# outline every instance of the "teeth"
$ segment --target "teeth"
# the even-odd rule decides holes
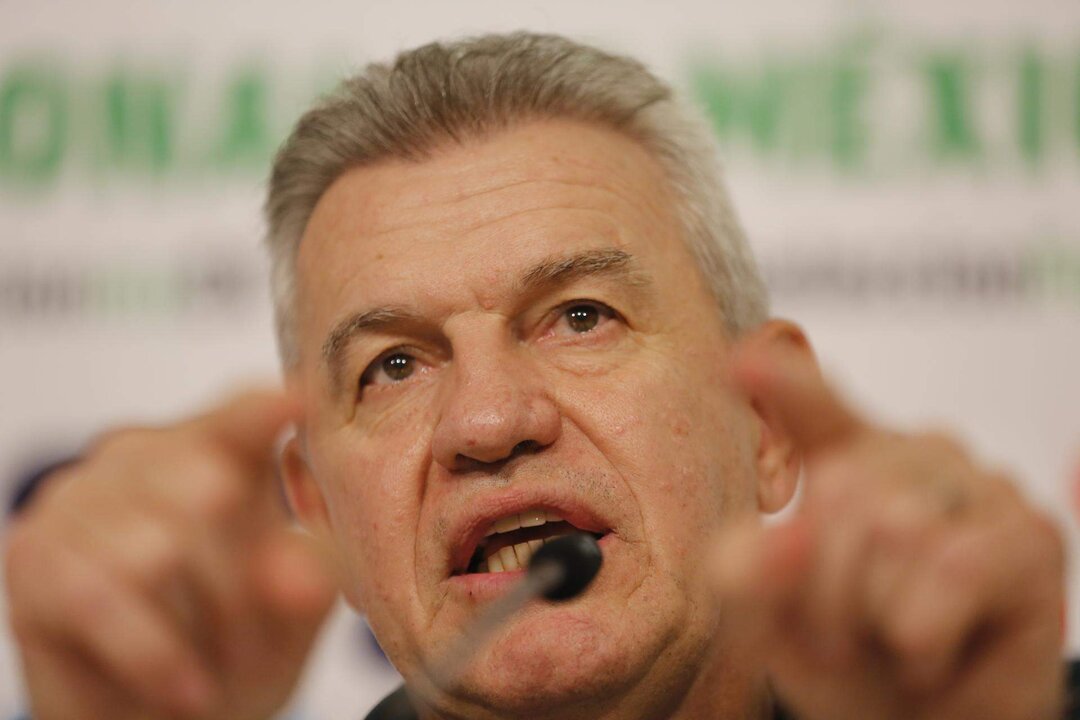
[[[504,570],[508,571],[518,570],[522,568],[518,560],[513,546],[508,546],[500,549],[497,553],[502,563]]]
[[[532,509],[521,513],[501,518],[492,525],[485,534],[485,538],[498,533],[505,533],[524,527],[534,527],[542,525],[548,522],[560,522],[564,519],[553,512],[537,509]]]
[[[502,548],[487,559],[478,564],[476,569],[479,573],[512,571],[526,568],[533,554],[544,544],[545,540],[537,539]],[[502,518],[495,522],[485,534],[485,539],[499,533],[511,532],[520,528],[531,528],[554,522],[562,522],[564,518],[552,512],[534,508],[523,512]]]
[[[521,527],[520,515],[515,514],[496,521],[494,528],[495,532],[500,533],[506,533],[517,529]]]
[[[533,551],[529,543],[525,542],[514,545],[513,549],[520,567],[525,569],[528,565]]]
[[[529,510],[518,515],[521,527],[533,527],[543,525],[546,521],[546,513],[542,510]]]
[[[533,554],[544,544],[544,540],[533,540],[511,546],[504,547],[484,561],[480,562],[477,568],[478,573],[490,573],[504,572],[525,569],[528,565]]]

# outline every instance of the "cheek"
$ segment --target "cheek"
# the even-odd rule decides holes
[[[403,408],[402,412],[380,424],[376,432],[362,431],[353,427],[342,428],[335,433],[332,442],[325,443],[316,472],[327,491],[328,507],[334,531],[347,600],[359,609],[384,606],[389,602],[400,609],[414,591],[415,541],[423,479],[428,455],[423,420],[419,413]]]
[[[709,522],[722,522],[725,517],[746,509],[752,501],[756,480],[756,470],[752,418],[747,412],[745,400],[730,389],[718,362],[701,370],[697,377],[705,379],[686,383],[684,394],[668,422],[687,462],[683,463],[684,481],[691,486],[701,486],[704,495],[711,501]]]
[[[754,464],[741,401],[725,389],[721,361],[682,352],[675,363],[671,357],[655,353],[642,362],[635,362],[607,375],[574,385],[574,392],[565,395],[573,407],[567,411],[630,486],[650,533],[663,536],[667,545],[682,555],[697,546],[704,534],[716,531],[724,516],[745,505],[752,495]]]

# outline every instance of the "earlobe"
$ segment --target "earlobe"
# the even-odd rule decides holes
[[[757,500],[759,511],[765,513],[774,513],[780,511],[790,502],[796,491],[801,465],[801,457],[793,445],[771,419],[767,419],[757,403],[753,403],[759,424],[759,440],[757,457],[758,475]]]
[[[328,511],[323,493],[315,479],[305,458],[299,435],[294,434],[284,445],[279,461],[285,494],[290,508],[298,522],[307,530],[314,535],[321,538],[327,538],[330,532]]]
[[[796,491],[803,458],[779,420],[758,398],[752,396],[748,399],[758,422],[757,468],[758,472],[757,500],[759,510],[764,513],[772,513],[780,511],[790,502]],[[764,324],[747,342],[754,343],[781,343],[790,348],[813,355],[809,342],[801,329],[795,324],[785,320],[773,319]]]

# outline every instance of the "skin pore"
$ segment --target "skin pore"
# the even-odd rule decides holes
[[[500,632],[475,661],[459,693],[439,699],[434,714],[478,717],[755,717],[765,710],[763,678],[724,643],[720,616],[703,570],[707,539],[733,519],[786,504],[795,482],[790,450],[742,397],[726,388],[725,365],[731,347],[714,300],[683,243],[662,169],[639,144],[611,130],[571,121],[544,120],[442,148],[422,162],[389,161],[344,173],[322,196],[305,231],[298,257],[300,362],[289,377],[311,407],[301,440],[290,443],[284,461],[290,497],[304,524],[333,547],[347,600],[366,615],[388,655],[411,686],[423,687],[426,670],[504,583],[464,579],[454,566],[465,536],[492,518],[538,506],[574,514],[605,529],[603,569],[588,593],[569,604],[531,606]]]

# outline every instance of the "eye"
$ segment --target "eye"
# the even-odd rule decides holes
[[[397,383],[406,380],[416,372],[417,366],[417,359],[407,353],[396,352],[379,358],[367,367],[361,376],[359,384],[361,388],[370,385],[385,385]]]
[[[612,309],[600,303],[575,301],[565,307],[559,319],[559,325],[564,324],[569,331],[575,334],[584,334],[592,332],[614,317],[615,313]]]

